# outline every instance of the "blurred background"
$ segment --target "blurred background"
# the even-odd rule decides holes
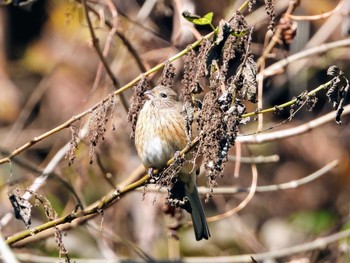
[[[153,258],[160,259],[201,256],[227,256],[256,253],[293,246],[348,228],[350,201],[350,139],[349,118],[344,115],[341,126],[332,122],[299,136],[263,144],[240,145],[242,156],[266,156],[277,155],[277,161],[257,165],[258,173],[258,185],[273,185],[303,178],[333,160],[340,160],[337,167],[317,180],[294,189],[257,193],[246,207],[235,215],[210,223],[212,238],[207,241],[196,242],[191,227],[185,227],[178,230],[179,242],[170,237],[168,228],[176,221],[163,213],[165,194],[139,191],[133,191],[88,223],[66,230],[63,243],[70,257],[119,259],[124,257],[136,259],[143,258],[141,251]],[[44,133],[90,107],[114,91],[113,83],[103,70],[98,73],[100,61],[92,44],[91,38],[80,1],[39,0],[22,5],[18,0],[0,7],[0,149],[2,157],[35,137]],[[193,25],[182,18],[181,13],[186,10],[202,15],[214,11],[214,26],[218,25],[221,19],[229,19],[244,1],[173,0],[119,1],[89,1],[95,13],[90,14],[102,50],[108,44],[106,59],[121,87],[141,73],[166,60],[186,47],[199,37],[212,31],[210,27]],[[71,166],[66,158],[59,161],[46,181],[37,192],[48,200],[59,218],[73,212],[78,201],[71,188],[85,206],[98,200],[127,178],[141,164],[130,138],[131,126],[127,121],[127,113],[118,100],[104,137],[91,154],[88,139],[81,140],[77,149],[75,161]],[[336,65],[343,69],[348,78],[350,51],[348,46],[335,49],[291,63],[284,71],[264,79],[263,108],[269,107],[286,102],[306,90],[312,90],[330,79],[326,73],[329,66]],[[71,138],[71,129],[64,129],[29,148],[10,163],[0,164],[0,220],[13,211],[8,195],[14,191],[23,194],[58,152]],[[288,56],[322,44],[348,38],[350,30],[350,1],[344,0],[341,8],[328,17],[311,21],[297,20],[297,35],[290,44],[278,43],[273,51],[274,56],[266,60],[266,67]],[[270,20],[264,8],[264,1],[257,0],[249,13],[247,9],[243,12],[250,25],[254,26],[252,52],[256,61],[262,54]],[[287,257],[277,262],[288,262],[294,259],[303,259],[307,262],[345,262],[350,259],[348,242],[344,241],[323,248]],[[304,124],[333,110],[324,92],[317,93],[318,103],[312,112],[302,108],[292,119],[272,131],[282,130]],[[14,249],[15,253],[58,257],[57,240],[51,235],[26,242]],[[219,187],[249,187],[252,179],[251,164],[241,164],[238,177],[234,177],[235,161],[229,161],[226,165],[224,176],[218,180]],[[246,197],[247,193],[227,195],[215,194],[204,206],[207,216],[218,215],[235,207]],[[320,0],[316,1],[301,1],[293,14],[297,16],[318,15],[335,9],[340,1]],[[48,221],[43,206],[32,198],[32,228]],[[16,219],[1,224],[1,234],[6,237],[26,229],[24,223]],[[277,114],[264,114],[264,130],[272,127],[288,118],[288,110]],[[183,58],[173,62],[176,69],[175,89],[180,92],[183,73]],[[275,1],[276,25],[289,4],[289,0]],[[144,68],[140,67],[123,39],[112,32],[113,27],[125,37],[136,52]],[[256,131],[256,122],[251,122],[239,130],[243,135]],[[79,130],[90,121],[87,117],[73,124]],[[157,83],[161,71],[149,77],[150,84]],[[132,88],[124,93],[127,101],[131,102]],[[199,179],[199,186],[207,185],[204,173]],[[182,219],[185,223],[191,218],[185,212]],[[257,105],[249,104],[248,111],[254,111]],[[236,148],[232,147],[229,155],[236,156]]]

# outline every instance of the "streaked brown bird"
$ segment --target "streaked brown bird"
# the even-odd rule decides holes
[[[185,127],[185,119],[183,113],[183,106],[174,90],[168,87],[162,86],[158,86],[153,89],[145,92],[146,101],[139,114],[135,132],[135,143],[138,154],[146,168],[154,168],[160,170],[166,166],[169,159],[173,158],[176,153],[184,148],[187,143],[187,139]],[[203,208],[199,196],[196,184],[196,174],[193,170],[191,165],[185,165],[177,176],[181,183],[174,187],[173,191],[175,191],[174,196],[178,196],[185,195],[189,202],[189,206],[183,207],[191,214],[196,240],[207,239],[210,237],[210,233]]]

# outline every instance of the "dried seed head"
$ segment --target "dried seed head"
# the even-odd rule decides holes
[[[200,46],[198,54],[192,49],[187,53],[184,63],[184,73],[182,81],[183,86],[184,86],[181,93],[181,97],[184,102],[193,103],[192,99],[192,95],[202,93],[203,89],[200,84],[200,80],[204,77],[205,73],[205,69],[206,65],[205,62],[207,58],[207,53],[210,46],[210,40],[203,40]]]
[[[165,64],[162,75],[158,82],[158,86],[160,85],[172,88],[174,84],[175,70],[175,68],[171,62],[167,61]]]
[[[97,146],[97,145],[100,140],[104,140],[104,135],[106,131],[106,125],[110,117],[112,116],[115,105],[116,100],[114,94],[110,94],[108,98],[99,105],[97,106],[92,115],[90,119],[89,125],[89,129],[88,134],[90,138],[90,152],[89,150],[90,158],[90,163],[92,163],[94,151],[94,147]]]
[[[66,154],[64,159],[68,159],[69,163],[69,165],[71,165],[73,164],[76,157],[75,152],[77,150],[79,141],[79,130],[76,126],[72,125],[70,127],[72,137],[70,142],[69,143],[69,149]]]
[[[265,0],[265,9],[267,13],[267,14],[270,18],[270,22],[268,28],[271,32],[274,30],[275,22],[276,13],[275,10],[274,0]]]

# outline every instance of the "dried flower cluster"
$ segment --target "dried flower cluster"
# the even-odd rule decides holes
[[[171,62],[167,61],[164,66],[163,72],[161,77],[160,78],[158,82],[158,85],[160,85],[172,88],[174,84],[175,70],[175,68]]]
[[[69,165],[72,165],[74,162],[76,157],[75,152],[77,150],[79,141],[79,130],[76,126],[72,125],[70,126],[71,134],[71,140],[69,143],[70,146],[68,151],[66,153],[65,158],[68,159],[69,163]]]
[[[198,55],[194,50],[191,50],[187,53],[184,64],[184,72],[182,81],[183,87],[181,94],[181,97],[185,103],[193,104],[194,102],[192,96],[194,94],[199,94],[203,92],[203,88],[201,86],[201,79],[205,76],[206,66],[206,62],[207,54],[212,43],[208,39],[204,39],[199,49]]]
[[[221,20],[218,31],[213,40],[204,40],[197,50],[190,50],[186,57],[184,65],[183,87],[181,95],[184,102],[184,114],[186,122],[188,141],[192,138],[192,121],[197,120],[198,128],[199,146],[192,160],[193,164],[198,155],[203,155],[208,178],[208,185],[212,188],[217,185],[216,178],[222,176],[224,165],[227,160],[228,151],[235,141],[242,115],[245,111],[244,101],[256,102],[256,92],[257,88],[256,75],[256,65],[249,53],[251,29],[241,13],[237,12],[229,22]],[[128,118],[133,126],[132,137],[135,129],[138,113],[143,104],[143,92],[149,88],[144,78],[134,89],[133,103],[130,110]],[[169,184],[177,184],[176,175],[185,162],[178,156],[173,164],[163,171],[161,177],[153,178],[161,186],[169,186]],[[161,79],[159,80],[159,84],[172,87],[175,69],[171,63],[166,63]],[[206,89],[202,86],[205,82],[209,79],[208,91],[205,96],[202,104],[194,97],[201,93]],[[169,202],[174,199],[171,191],[169,197]],[[176,204],[180,207],[185,204]]]
[[[248,5],[248,11],[251,12],[254,4],[256,4],[256,0],[249,0]]]
[[[31,210],[32,206],[29,201],[21,197],[17,188],[9,193],[9,199],[14,210],[14,214],[16,218],[20,220],[25,224],[26,228],[29,228],[31,224]]]
[[[342,70],[336,66],[332,66],[328,69],[327,74],[330,76],[334,76],[332,84],[327,93],[327,96],[330,102],[332,102],[334,110],[336,110],[336,122],[341,125],[341,120],[340,120],[342,113],[344,109],[345,98],[346,98],[349,91],[349,81],[344,75],[344,74],[343,70]]]
[[[205,75],[209,77],[209,90],[206,94],[203,101],[203,105],[198,117],[198,125],[200,142],[199,143],[198,153],[203,156],[208,178],[208,185],[212,188],[217,185],[216,178],[222,176],[224,167],[230,147],[234,144],[241,118],[242,115],[245,111],[244,101],[248,100],[252,102],[256,102],[256,91],[257,87],[256,78],[256,66],[253,58],[249,55],[250,35],[251,31],[241,13],[237,12],[233,19],[229,22],[223,21],[220,22],[218,34],[211,43],[208,41],[204,43],[205,47],[198,53],[198,57],[205,57]],[[193,79],[197,76],[202,76],[202,71],[199,73],[195,70],[201,70],[201,68],[198,64],[197,67],[188,67],[185,73],[186,78]],[[193,61],[196,61],[192,52],[191,57]],[[235,72],[234,76],[230,76],[229,72]],[[206,53],[202,53],[204,49]]]
[[[99,105],[94,111],[89,123],[89,132],[88,132],[90,139],[90,163],[94,162],[93,161],[94,147],[98,144],[100,140],[104,140],[104,135],[106,131],[106,125],[109,119],[113,114],[116,102],[116,98],[114,94],[110,94],[108,98]]]
[[[268,30],[273,31],[273,30],[275,26],[275,19],[276,15],[275,10],[274,0],[265,0],[265,9],[267,13],[270,18],[270,22],[268,28]]]
[[[50,202],[46,197],[35,192],[31,192],[31,194],[35,197],[36,201],[36,202],[40,203],[43,207],[47,218],[51,221],[52,221],[58,218],[58,214],[52,206]],[[63,232],[59,227],[55,226],[54,229],[55,241],[59,249],[59,254],[60,258],[62,255],[66,258],[66,262],[70,262],[70,258],[69,257],[68,252],[64,245],[63,240],[64,233]]]

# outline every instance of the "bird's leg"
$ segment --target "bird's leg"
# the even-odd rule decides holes
[[[148,173],[151,178],[155,176],[153,174],[154,168],[155,167],[152,167],[148,168]]]
[[[179,158],[180,156],[180,151],[176,151],[174,155],[174,158],[175,160]]]
[[[185,159],[183,155],[182,156],[180,151],[176,151],[174,155],[174,163],[175,163],[180,166],[183,166],[185,162]]]

